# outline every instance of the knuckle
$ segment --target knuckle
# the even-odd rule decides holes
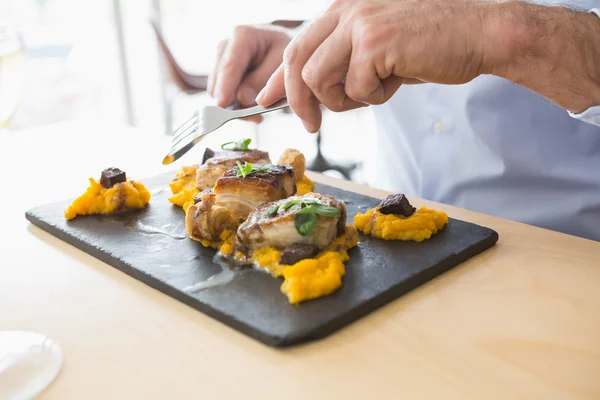
[[[345,3],[347,3],[347,1],[343,0],[331,0],[328,8],[330,10],[336,9],[340,7]]]
[[[227,71],[232,70],[239,68],[239,65],[237,61],[234,57],[225,57],[222,62],[222,69]]]
[[[350,13],[349,19],[355,22],[359,21],[363,21],[372,16],[378,12],[378,8],[376,5],[370,4],[367,2],[363,2],[363,3],[353,8],[353,9]]]
[[[302,78],[305,83],[309,88],[313,90],[317,90],[321,88],[321,80],[317,72],[311,65],[307,64],[302,70]]]
[[[373,50],[381,45],[383,39],[382,36],[378,30],[370,26],[364,24],[360,27],[361,31],[361,44],[364,49],[369,49]]]
[[[242,38],[252,33],[254,29],[255,28],[249,25],[239,25],[234,28],[233,37],[236,38]]]

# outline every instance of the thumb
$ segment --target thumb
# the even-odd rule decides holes
[[[284,67],[282,63],[277,70],[273,74],[269,79],[266,85],[258,95],[256,99],[257,103],[265,107],[270,105],[285,97],[286,95],[284,77]]]

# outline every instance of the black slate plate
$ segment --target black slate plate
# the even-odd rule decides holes
[[[361,236],[359,245],[351,250],[342,287],[330,296],[306,302],[298,306],[290,305],[280,290],[280,281],[261,271],[250,269],[239,271],[232,271],[213,262],[214,250],[206,248],[186,237],[182,210],[166,201],[170,194],[168,186],[172,173],[143,181],[153,194],[149,207],[144,210],[116,216],[88,216],[66,221],[62,215],[70,201],[41,206],[27,212],[26,217],[34,224],[55,236],[154,288],[268,345],[283,347],[324,337],[423,284],[495,244],[498,239],[497,233],[490,229],[450,218],[449,224],[429,240],[419,243],[382,240]],[[349,224],[358,211],[364,211],[377,205],[380,200],[318,184],[316,191],[333,195],[347,203]],[[212,286],[199,291],[189,292],[184,289],[207,280]]]

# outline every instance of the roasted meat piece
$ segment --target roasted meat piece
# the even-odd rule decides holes
[[[253,165],[252,172],[244,177],[239,175],[238,167],[231,169],[217,179],[213,189],[204,191],[196,197],[195,204],[188,209],[186,217],[186,229],[191,238],[198,240],[218,241],[224,229],[235,230],[238,224],[247,218],[248,214],[261,204],[289,197],[295,194],[296,189],[293,168],[289,166],[281,165],[259,164]]]
[[[196,186],[200,191],[213,188],[217,179],[230,169],[235,167],[238,161],[242,163],[248,162],[254,164],[271,164],[268,152],[264,152],[259,150],[235,151],[228,150],[218,151],[214,151],[207,149],[203,158],[203,164],[197,169],[196,176]]]
[[[294,196],[287,199],[261,205],[249,215],[247,219],[238,229],[236,237],[236,245],[244,248],[253,249],[265,247],[272,247],[280,249],[284,249],[297,244],[315,245],[319,250],[323,250],[337,237],[345,232],[346,218],[346,207],[344,203],[336,200],[333,196],[325,196],[313,193],[302,196]],[[306,221],[311,219],[305,216],[313,212],[316,217],[316,222],[311,229],[306,230]],[[309,208],[308,212],[303,210]]]
[[[411,216],[417,209],[411,205],[408,200],[404,194],[394,194],[389,196],[382,201],[379,206],[379,212],[386,215],[393,214],[397,215],[401,215],[407,217]]]
[[[256,164],[252,166],[259,172],[254,172],[245,177],[239,176],[237,167],[228,171],[216,181],[213,192],[217,197],[216,204],[226,207],[239,217],[241,220],[245,220],[249,213],[264,203],[286,198],[295,194],[296,190],[294,172],[291,167],[282,165]]]
[[[215,241],[219,240],[224,230],[228,229],[234,231],[238,224],[237,217],[225,207],[216,205],[216,197],[209,189],[199,194],[195,199],[196,203],[188,208],[186,215],[186,232],[192,239],[200,241],[204,240]]]

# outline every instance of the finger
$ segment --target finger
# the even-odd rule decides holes
[[[286,49],[286,53],[284,53],[284,80],[287,99],[290,107],[302,121],[307,131],[312,133],[317,132],[320,127],[322,118],[321,111],[317,100],[302,78],[302,71],[306,63],[317,49],[332,33],[335,29],[338,21],[336,15],[332,13],[327,13],[316,20],[304,31]]]
[[[266,85],[259,93],[255,100],[256,102],[264,107],[268,106],[285,97],[286,95],[284,80],[284,69],[283,64],[280,64],[276,71],[272,74],[268,80]]]
[[[240,118],[239,119],[241,120],[253,122],[258,124],[264,120],[263,116],[259,114],[258,115],[254,115],[246,117]],[[247,108],[241,105],[238,106],[231,109],[233,110],[239,110],[245,108]]]
[[[284,53],[284,60],[283,64],[269,81],[262,95],[256,100],[266,104],[270,104],[286,96],[290,107],[302,121],[308,132],[316,132],[321,124],[321,111],[317,100],[302,78],[302,69],[317,48],[336,28],[338,20],[334,13],[327,13],[314,21],[289,44]],[[281,91],[282,85],[285,90]]]
[[[346,94],[353,99],[359,102],[373,105],[382,104],[389,100],[402,84],[404,78],[393,75],[391,71],[378,70],[373,60],[373,55],[364,56],[364,53],[360,55],[353,53],[351,59],[345,86]]]
[[[210,74],[207,86],[207,91],[211,97],[214,97],[214,88],[219,67],[222,56],[227,45],[227,40],[223,40],[218,43],[217,48],[215,62],[211,74]]]
[[[236,97],[240,103],[247,107],[257,104],[255,100],[260,90],[264,88],[269,78],[281,63],[281,53],[282,47],[270,50],[260,64],[250,73],[244,78],[237,91]]]
[[[244,118],[244,120],[249,120],[247,121],[253,122],[257,124],[261,123],[264,119],[265,118],[261,115],[256,115],[252,116]]]
[[[263,119],[262,115],[254,115],[248,117],[240,118],[240,120],[253,122],[257,124],[261,123],[263,120]]]
[[[223,54],[219,67],[214,89],[215,97],[218,106],[224,107],[232,103],[235,99],[236,92],[241,81],[246,72],[249,68],[252,60],[256,52],[257,41],[251,39],[247,27],[237,27],[233,37],[229,42]]]
[[[402,84],[405,85],[422,84],[427,82],[414,78],[403,78]]]
[[[342,29],[338,28],[317,49],[307,62],[302,71],[302,77],[304,82],[320,102],[331,111],[340,112],[367,106],[364,104],[356,101],[349,97],[345,92],[345,86],[343,82],[346,76],[349,67],[352,50],[352,45],[350,37]]]

